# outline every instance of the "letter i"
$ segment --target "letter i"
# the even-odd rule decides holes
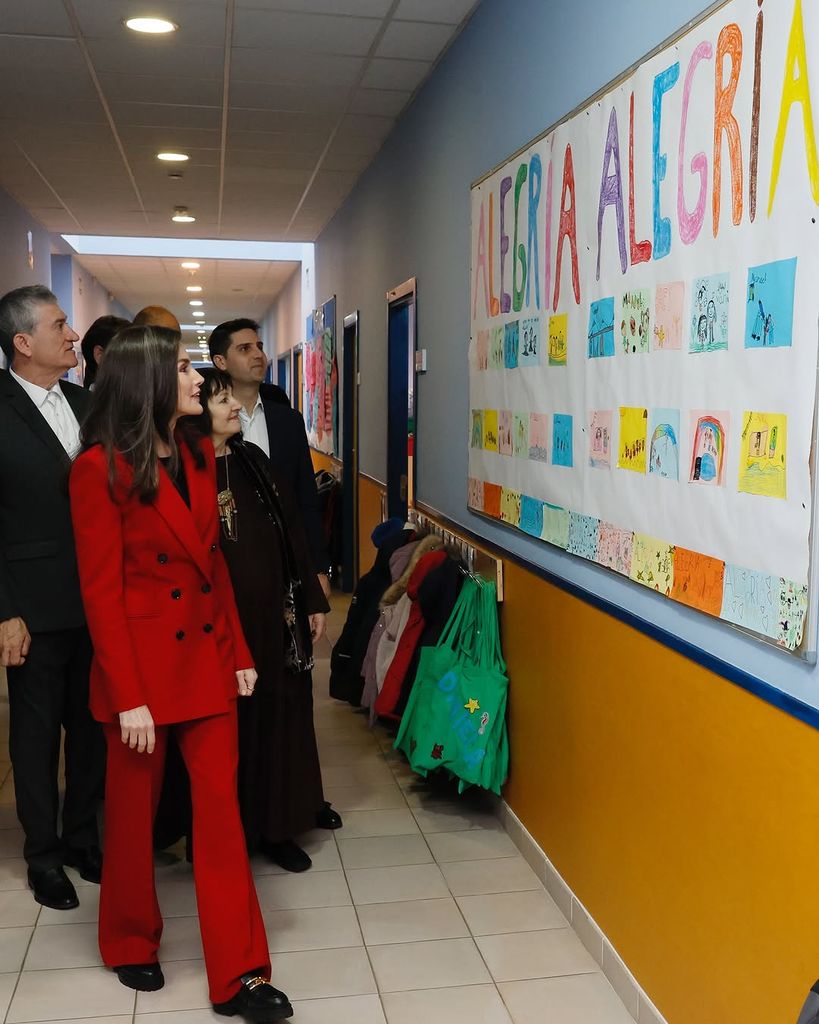
[[[750,221],[754,222],[756,210],[759,128],[761,93],[761,59],[763,40],[763,13],[761,9],[763,0],[757,0],[759,8],[756,21],[752,113],[750,155],[749,204]]]

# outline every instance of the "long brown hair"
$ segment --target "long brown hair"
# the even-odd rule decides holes
[[[179,451],[170,425],[178,406],[178,364],[181,335],[176,331],[156,326],[128,327],[118,331],[107,347],[97,376],[90,411],[81,430],[82,450],[97,444],[102,446],[108,458],[110,486],[113,492],[116,481],[116,453],[121,454],[134,471],[130,491],[146,503],[153,501],[158,493],[160,468],[156,445],[162,441],[171,450],[170,472],[175,475],[179,465]],[[192,451],[199,454],[194,441],[183,434]]]

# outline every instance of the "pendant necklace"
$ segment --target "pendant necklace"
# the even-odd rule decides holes
[[[229,455],[227,451],[224,456],[224,462],[226,482],[226,487],[217,494],[217,503],[221,525],[227,539],[231,541],[238,541],[238,510],[233,493],[230,488],[229,469]]]

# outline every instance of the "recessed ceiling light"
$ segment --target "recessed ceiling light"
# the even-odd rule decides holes
[[[175,212],[171,220],[178,223],[191,223],[195,221],[195,217],[189,214],[187,207],[181,206],[175,207]]]
[[[157,153],[157,157],[160,161],[176,163],[186,162],[190,159],[188,155],[177,152],[166,151]]]
[[[136,32],[150,34],[166,34],[177,30],[179,26],[174,23],[165,19],[152,17],[136,17],[128,19],[125,23],[126,27]]]
[[[197,293],[202,291],[202,286],[197,286],[187,286],[185,291],[192,293]]]
[[[185,261],[180,264],[181,268],[188,270],[195,270],[200,268],[200,263],[193,261]]]
[[[192,306],[200,306],[204,305],[202,300],[195,299],[197,300],[190,300],[189,303]]]

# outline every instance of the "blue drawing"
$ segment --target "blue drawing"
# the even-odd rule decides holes
[[[673,409],[651,409],[649,419],[649,459],[648,470],[650,474],[677,481],[679,476],[680,411]]]
[[[543,524],[544,502],[526,495],[522,495],[519,528],[524,532],[532,536],[540,538],[543,530]]]
[[[540,321],[536,317],[522,320],[520,325],[521,339],[519,362],[519,366],[539,366],[541,361],[540,336]]]
[[[573,416],[565,414],[555,414],[553,420],[552,459],[553,464],[566,467],[573,467]]]
[[[728,621],[767,636],[772,636],[776,630],[779,607],[779,578],[726,563],[724,577],[721,617]]]
[[[597,555],[599,536],[599,520],[594,517],[578,513],[570,512],[567,552],[595,561]]]
[[[797,258],[787,259],[749,268],[746,301],[745,348],[791,347],[792,343],[793,312]]]
[[[689,351],[694,353],[724,350],[728,349],[729,301],[729,274],[723,273],[694,279],[692,291],[692,306],[689,345]]]
[[[504,332],[504,365],[506,369],[512,369],[517,368],[519,356],[519,321],[514,321],[505,325]]]
[[[614,339],[614,298],[610,297],[592,302],[590,308],[588,334],[588,358],[594,358],[615,356]]]

